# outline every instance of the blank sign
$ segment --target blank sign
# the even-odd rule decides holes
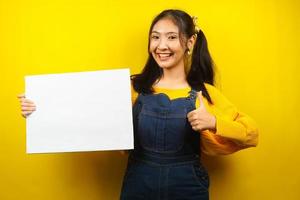
[[[108,150],[120,150],[133,148],[133,132],[132,109],[130,81],[130,73],[129,69],[118,69],[116,70],[106,70],[87,72],[66,73],[58,74],[36,75],[25,77],[26,92],[26,98],[33,100],[38,108],[26,120],[26,137],[27,153],[42,153],[65,152],[91,151]]]

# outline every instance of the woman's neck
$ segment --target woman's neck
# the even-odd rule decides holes
[[[163,68],[163,74],[161,78],[158,82],[154,84],[154,86],[166,88],[182,88],[189,87],[189,85],[186,79],[186,75],[185,73],[184,66],[180,66],[176,67],[169,68]]]

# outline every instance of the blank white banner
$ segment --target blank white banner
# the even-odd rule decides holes
[[[116,150],[129,149],[133,149],[133,130],[130,75],[129,69],[119,69],[115,70],[106,70],[87,72],[66,73],[58,74],[41,75],[25,76],[25,87],[26,98],[33,100],[38,108],[26,120],[26,137],[27,153],[75,152],[82,151]]]

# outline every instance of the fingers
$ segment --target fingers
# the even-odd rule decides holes
[[[23,103],[35,105],[33,101],[29,99],[21,99],[20,102]]]
[[[196,109],[192,111],[187,114],[188,121],[189,121],[191,126],[193,130],[197,131],[202,130],[205,124],[203,122],[203,116],[204,118],[207,111],[206,110],[205,105],[203,100],[202,91],[201,91],[197,93],[197,96],[199,100],[199,108]]]
[[[24,118],[25,116],[25,118],[29,116],[32,112],[33,111],[22,111],[21,113]]]
[[[35,111],[36,110],[36,106],[34,104],[30,104],[22,103],[21,106],[21,110],[24,111]]]
[[[19,102],[21,103],[21,107],[36,107],[35,103],[32,101],[28,99],[23,99]]]
[[[27,104],[25,103],[35,105],[33,101],[29,99],[26,99],[25,95],[24,94],[20,94],[18,95],[17,96],[17,97],[21,103],[22,104],[24,103]]]
[[[191,125],[191,126],[194,131],[198,131],[202,130],[202,127],[200,123],[193,125]]]
[[[21,103],[21,112],[22,116],[26,118],[27,117],[31,114],[36,110],[36,106],[32,103]]]
[[[194,111],[196,110],[192,111],[187,114],[187,118],[189,122],[191,122],[198,119],[196,111]]]
[[[196,114],[196,112],[192,111],[188,113],[188,120],[193,130],[198,131],[200,127],[199,125],[201,125],[201,123]]]
[[[192,111],[187,114],[187,118],[191,118],[195,116],[196,114],[196,110],[194,110]]]
[[[201,123],[200,122],[199,120],[198,120],[194,120],[190,122],[191,126],[196,126]]]
[[[197,119],[192,121],[191,120],[190,124],[193,130],[196,131],[201,131],[205,129],[206,127],[205,122],[201,120]]]
[[[26,99],[25,94],[21,94],[17,95],[18,100],[19,99],[21,107],[21,112],[22,116],[26,118],[27,117],[33,112],[36,110],[36,106],[34,102],[32,100]]]

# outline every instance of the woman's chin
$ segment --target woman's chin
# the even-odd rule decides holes
[[[172,66],[172,65],[165,63],[158,63],[159,67],[165,69],[171,68]]]

